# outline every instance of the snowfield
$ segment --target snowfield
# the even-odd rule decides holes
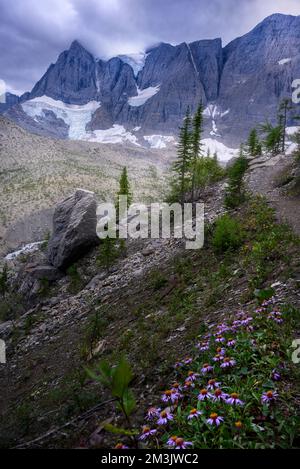
[[[142,90],[141,91],[138,87],[137,90],[138,95],[136,96],[130,97],[128,100],[128,104],[133,107],[138,107],[143,105],[152,97],[159,92],[160,88],[160,85],[158,85],[154,87],[149,87]]]
[[[87,133],[83,139],[91,142],[108,143],[114,143],[112,144],[122,143],[128,141],[140,147],[137,137],[130,132],[129,132],[121,125],[114,124],[111,128],[103,130],[95,130],[92,132]]]
[[[134,53],[126,55],[120,55],[118,56],[123,62],[128,64],[132,67],[135,77],[137,76],[138,72],[142,70],[144,67],[147,55],[149,55],[144,52],[139,52],[141,53]]]
[[[239,150],[237,149],[230,148],[224,145],[223,143],[211,138],[206,138],[201,141],[202,145],[202,149],[205,154],[209,149],[209,151],[212,157],[216,151],[218,158],[219,162],[227,162],[234,157],[238,157]]]
[[[20,249],[11,253],[10,253],[3,259],[8,260],[13,260],[20,256],[24,254],[24,255],[32,253],[38,250],[43,243],[43,241],[39,241],[41,242],[36,242],[28,244],[24,246]]]
[[[69,138],[75,140],[85,139],[86,133],[86,126],[91,120],[93,114],[101,105],[101,103],[96,101],[92,101],[84,105],[70,105],[58,100],[55,100],[47,96],[41,96],[43,97],[38,97],[31,100],[27,101],[21,105],[25,113],[37,121],[37,117],[42,117],[45,115],[45,111],[52,111],[56,116],[58,118],[62,119],[69,127]]]
[[[292,59],[290,58],[285,58],[278,61],[279,66],[280,65],[283,65],[288,63],[291,62]]]
[[[157,149],[161,149],[165,148],[171,143],[175,143],[175,138],[172,136],[155,135],[151,135],[149,136],[145,136],[143,137],[146,142],[150,145],[150,148]]]

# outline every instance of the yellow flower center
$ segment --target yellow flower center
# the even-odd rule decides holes
[[[231,397],[234,399],[236,399],[240,396],[236,393],[231,393]]]
[[[216,413],[211,413],[210,416],[211,419],[216,420],[218,416],[218,414]]]

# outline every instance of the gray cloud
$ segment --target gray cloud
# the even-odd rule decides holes
[[[0,77],[6,81],[9,89],[21,92],[30,89],[45,71],[51,62],[55,62],[59,53],[68,47],[73,39],[77,39],[89,50],[98,57],[106,58],[123,53],[138,52],[153,44],[163,41],[175,44],[184,41],[191,41],[199,39],[221,37],[224,44],[248,31],[265,17],[273,13],[300,14],[299,0],[209,0],[135,0],[0,0]]]

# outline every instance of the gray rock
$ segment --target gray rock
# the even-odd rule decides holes
[[[97,244],[99,240],[96,234],[96,226],[97,222],[96,215],[96,211],[97,205],[94,193],[80,189],[78,189],[74,194],[58,204],[55,210],[53,220],[53,233],[48,245],[48,259],[51,264],[57,268],[62,269],[66,268],[85,253],[91,247]]]
[[[34,279],[40,280],[42,279],[46,279],[51,282],[57,280],[61,278],[62,274],[58,269],[52,266],[46,265],[37,266],[33,265],[33,266],[30,265],[26,267],[25,271]]]

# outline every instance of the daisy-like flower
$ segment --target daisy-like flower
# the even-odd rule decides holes
[[[275,368],[272,372],[272,380],[275,381],[280,381],[281,377],[281,375]]]
[[[243,425],[241,421],[236,421],[235,424],[235,428],[239,430],[243,427]]]
[[[192,409],[191,409],[189,414],[187,418],[189,420],[191,420],[195,418],[197,419],[197,418],[203,413],[195,408],[194,408]]]
[[[147,412],[146,418],[147,420],[151,420],[155,418],[159,417],[161,410],[162,409],[154,407],[150,407]]]
[[[218,343],[223,343],[225,342],[225,338],[221,335],[217,335],[215,339],[215,342]]]
[[[216,350],[217,354],[224,355],[226,354],[226,349],[222,347],[218,347]]]
[[[219,325],[217,328],[217,333],[220,334],[221,334],[228,331],[230,329],[228,325],[223,323],[224,324]]]
[[[253,317],[247,317],[241,321],[241,325],[243,326],[247,326],[252,320],[253,322]]]
[[[214,402],[221,401],[226,401],[228,394],[224,393],[221,389],[217,388],[214,392],[213,397],[212,395],[212,399]]]
[[[220,365],[222,369],[223,368],[227,368],[235,366],[236,362],[235,360],[229,357],[225,357],[222,364]]]
[[[268,404],[272,403],[277,399],[278,395],[279,394],[275,391],[273,391],[269,390],[269,391],[263,393],[261,398],[261,402],[264,404]]]
[[[198,376],[199,378],[199,373],[196,373],[192,371],[190,371],[188,372],[188,376],[186,380],[187,381],[193,381],[197,380]]]
[[[276,311],[273,311],[269,313],[268,318],[269,319],[270,319],[279,324],[281,324],[283,322],[282,315],[280,312]]]
[[[149,429],[151,428],[147,426],[143,426],[142,433],[140,437],[139,438],[140,440],[144,440],[154,435],[157,431],[156,429]]]
[[[232,329],[234,331],[236,331],[239,327],[240,329],[241,324],[241,321],[239,320],[235,320],[234,322],[233,320]]]
[[[175,369],[177,369],[183,366],[183,363],[181,362],[176,362],[174,366]]]
[[[239,399],[239,395],[236,393],[231,393],[229,398],[226,400],[227,404],[234,405],[243,406],[244,404],[244,402]]]
[[[157,422],[158,425],[165,425],[169,422],[167,421],[173,420],[173,415],[166,409],[160,412],[160,416]]]
[[[208,382],[207,387],[208,390],[214,390],[219,388],[221,384],[222,383],[218,382],[214,379],[210,379]]]
[[[213,361],[218,362],[222,361],[224,357],[222,356],[224,355],[218,354],[213,357]]]
[[[117,443],[115,446],[115,449],[129,449],[128,446],[125,445],[121,443]]]
[[[214,426],[212,425],[219,426],[224,420],[224,418],[220,416],[216,413],[212,413],[211,412],[209,420],[208,418],[207,421],[208,424]]]
[[[201,372],[204,374],[208,373],[212,371],[213,371],[213,366],[210,365],[206,363],[206,365],[205,363],[201,369]]]
[[[192,363],[193,359],[191,357],[187,357],[184,361],[184,364],[187,365],[191,363]]]
[[[182,390],[180,389],[182,389],[180,384],[178,382],[174,382],[176,383],[173,383],[171,389],[176,391],[178,392]]]
[[[198,396],[198,400],[202,401],[207,400],[212,398],[211,392],[210,394],[207,389],[202,389],[199,394]]]
[[[196,347],[200,352],[204,352],[208,350],[209,350],[209,345],[206,341],[206,343],[198,343],[196,346]]]
[[[167,444],[168,447],[173,447],[177,444],[175,443],[178,437],[174,435],[175,436],[172,436],[168,439]]]
[[[233,347],[236,343],[236,340],[232,338],[229,338],[227,344],[225,344],[229,347]]]
[[[186,380],[184,384],[184,389],[187,390],[191,389],[195,387],[195,383],[194,382],[190,380]]]
[[[185,449],[190,446],[194,443],[186,441],[182,438],[177,438],[175,441],[175,449]]]
[[[177,401],[181,396],[176,390],[172,389],[165,391],[162,396],[162,401],[164,402],[168,402],[173,403]]]

